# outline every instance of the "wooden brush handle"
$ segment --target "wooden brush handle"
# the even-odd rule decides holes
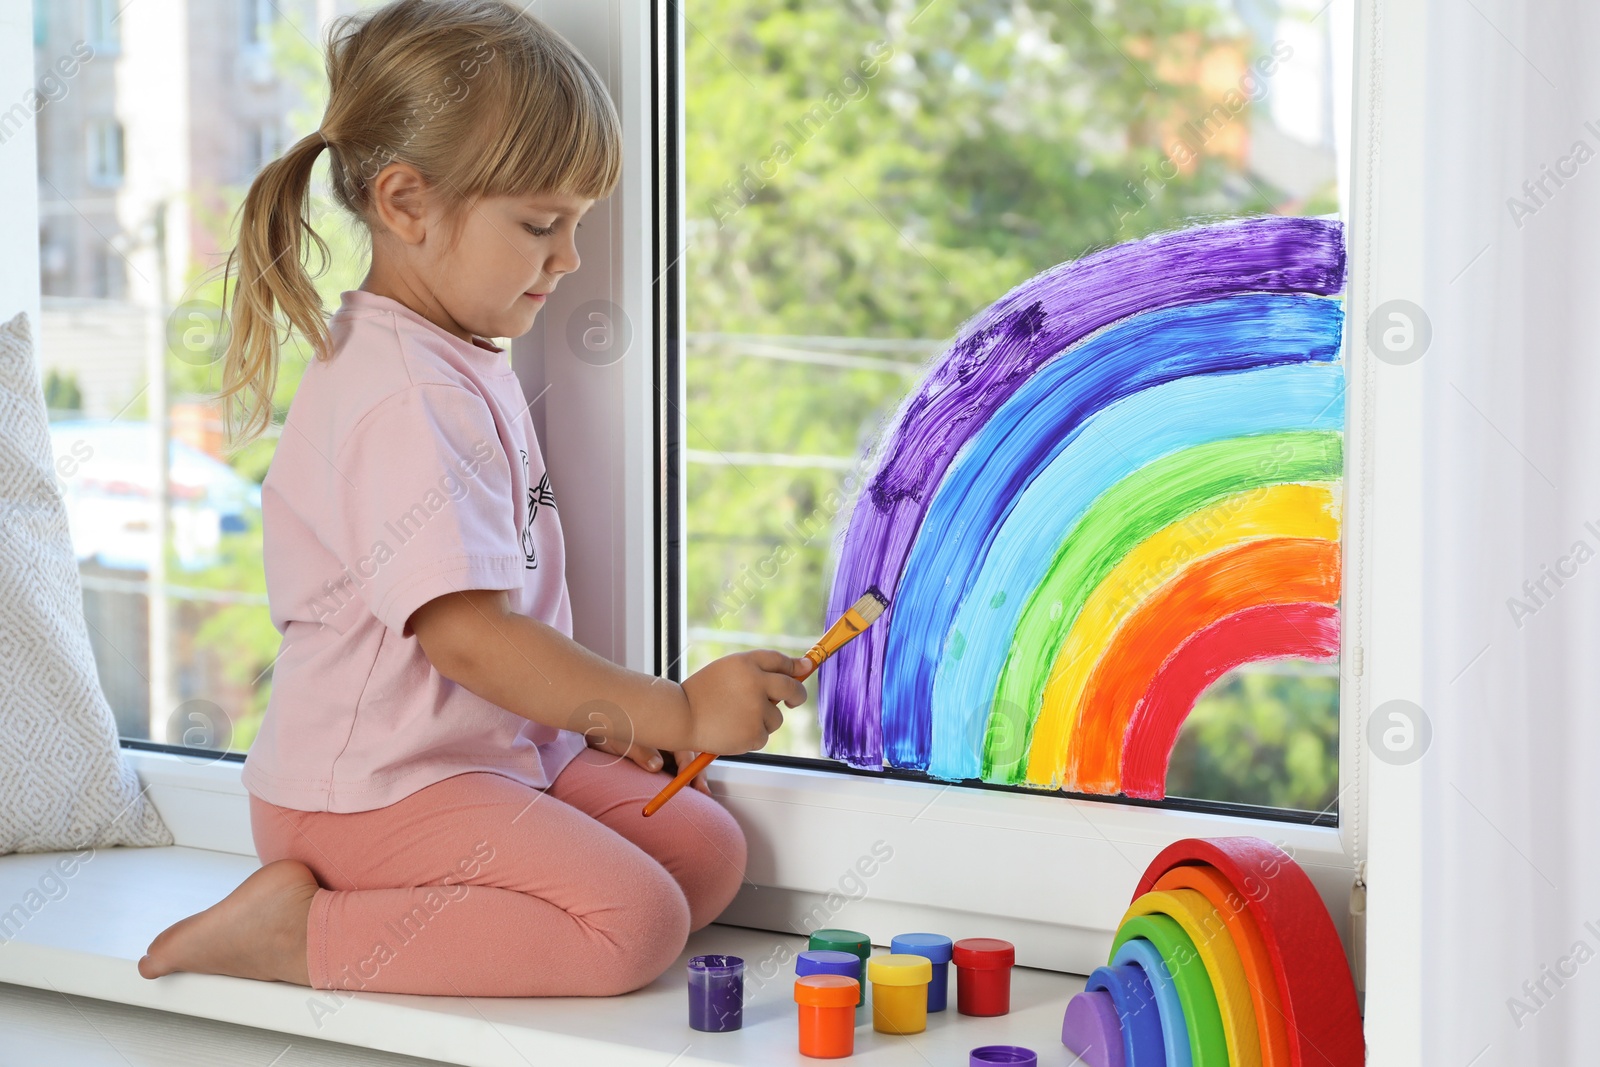
[[[709,766],[717,757],[710,753],[701,753],[685,767],[681,768],[673,780],[643,807],[643,816],[648,817],[656,813],[662,806]],[[804,666],[796,677],[802,681],[809,677],[827,654],[818,647],[814,647],[802,660]]]
[[[646,817],[651,816],[715,760],[715,754],[703,752],[679,771],[672,781],[644,806],[642,814]]]

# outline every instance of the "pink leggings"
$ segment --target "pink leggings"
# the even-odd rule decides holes
[[[709,924],[732,900],[745,874],[746,844],[740,828],[718,802],[687,788],[653,817],[642,818],[641,806],[669,780],[625,760],[588,748],[567,766],[548,790],[536,790],[494,773],[464,773],[428,786],[388,807],[359,813],[310,812],[281,808],[251,796],[252,835],[262,863],[290,857],[307,864],[319,882],[307,923],[307,956],[312,987],[463,996],[607,996],[638,989],[662,974],[682,952],[689,932]]]

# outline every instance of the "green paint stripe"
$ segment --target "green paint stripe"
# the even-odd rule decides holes
[[[982,774],[985,780],[1017,785],[1025,781],[1033,729],[1053,662],[1070,628],[1094,589],[1137,544],[1169,525],[1231,495],[1262,486],[1292,482],[1330,481],[1343,475],[1342,433],[1335,431],[1294,431],[1229,438],[1190,447],[1163,457],[1134,472],[1101,494],[1064,538],[1045,577],[1029,597],[998,680],[986,732]],[[1052,619],[1052,607],[1061,605]]]

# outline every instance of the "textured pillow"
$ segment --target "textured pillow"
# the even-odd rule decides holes
[[[113,714],[101,690],[85,623],[80,582],[72,549],[64,504],[57,490],[43,394],[35,368],[28,317],[22,312],[0,328],[0,854],[126,845],[171,845],[172,837],[143,794],[134,771],[122,761]]]

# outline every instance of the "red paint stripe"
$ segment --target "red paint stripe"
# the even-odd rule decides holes
[[[1170,757],[1182,725],[1200,696],[1224,674],[1248,662],[1285,657],[1300,657],[1319,660],[1335,657],[1339,650],[1339,610],[1329,603],[1263,604],[1227,616],[1193,635],[1162,666],[1134,712],[1124,743],[1121,771],[1122,792],[1131,797],[1163,799]]]
[[[1263,604],[1336,603],[1339,594],[1340,556],[1338,543],[1321,539],[1272,538],[1248,541],[1206,556],[1188,567],[1137,608],[1123,623],[1090,675],[1072,737],[1068,740],[1067,789],[1078,792],[1108,794],[1119,791],[1124,738],[1136,706],[1152,685],[1162,666],[1194,633],[1229,615]]]

